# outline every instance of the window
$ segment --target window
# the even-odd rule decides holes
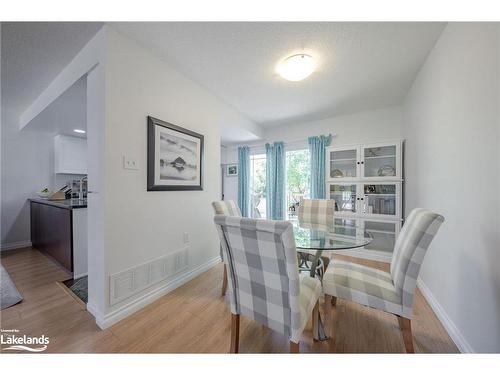
[[[310,174],[309,149],[302,149],[304,150],[288,151],[286,153],[286,179],[285,194],[288,219],[296,217],[299,202],[301,198],[310,198],[309,184]]]
[[[250,155],[250,216],[254,218],[266,218],[266,154]]]
[[[309,149],[302,150],[286,151],[285,156],[286,160],[285,165],[285,201],[286,219],[296,217],[297,213],[298,204],[301,198],[310,198],[309,185],[310,172],[309,155]],[[250,215],[254,218],[266,218],[266,154],[256,154],[250,156]]]

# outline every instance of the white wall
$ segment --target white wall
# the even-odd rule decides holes
[[[281,141],[289,142],[303,139],[307,142],[307,137],[318,135],[331,133],[336,135],[332,141],[332,145],[345,145],[372,142],[376,142],[399,138],[402,118],[402,107],[390,107],[380,109],[360,112],[352,114],[333,117],[322,120],[306,123],[300,123],[286,126],[270,127],[264,129],[264,142]]]
[[[15,112],[2,105],[1,154],[2,193],[1,198],[1,242],[2,248],[13,246],[17,243],[25,244],[30,241],[29,206],[27,198],[32,197],[37,190],[47,186],[52,188],[53,182],[53,138],[49,135],[39,134],[32,132],[20,132],[18,126],[18,119]]]
[[[224,200],[234,200],[236,203],[238,200],[238,176],[226,176],[226,164],[238,164],[237,148],[233,147],[221,146],[221,162],[223,165],[223,174],[222,178],[224,190]]]
[[[498,218],[499,185],[498,174],[499,155],[498,114],[498,42],[497,26],[493,24],[465,23],[452,23],[446,27],[417,77],[405,101],[403,135],[406,140],[405,164],[406,184],[406,214],[415,207],[426,207],[444,215],[446,220],[426,255],[420,277],[437,303],[445,324],[454,340],[463,351],[500,352],[500,248]]]
[[[318,121],[282,126],[264,128],[262,139],[257,142],[245,143],[252,147],[258,147],[267,142],[282,141],[291,143],[287,147],[300,147],[307,148],[307,138],[311,136],[333,134],[332,144],[337,146],[364,143],[370,143],[401,138],[402,112],[402,107],[390,107],[334,117]],[[225,199],[237,200],[237,177],[224,179],[225,193]],[[225,163],[237,163],[237,145],[227,145],[225,152]]]
[[[190,239],[189,271],[219,257],[219,244],[213,221],[211,202],[220,199],[220,129],[223,124],[248,121],[202,88],[182,75],[129,39],[109,28],[106,70],[106,104],[105,159],[106,166],[105,237],[106,279],[110,275],[167,254],[183,247],[183,233],[188,231]],[[202,191],[147,191],[147,115],[161,119],[204,135],[204,179]],[[122,165],[123,154],[135,158],[140,170],[123,170]],[[109,316],[132,300],[105,308],[105,313]],[[152,290],[148,289],[132,298],[136,301]]]

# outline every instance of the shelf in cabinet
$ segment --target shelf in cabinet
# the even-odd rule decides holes
[[[395,235],[395,232],[393,231],[376,230],[372,229],[366,229],[365,227],[365,231],[370,232],[382,234],[386,234]]]
[[[348,158],[344,159],[336,159],[330,160],[331,163],[342,162],[354,162],[357,160],[354,158]]]
[[[370,159],[377,159],[392,158],[396,158],[396,155],[382,155],[380,156],[365,156],[364,158],[365,160]]]

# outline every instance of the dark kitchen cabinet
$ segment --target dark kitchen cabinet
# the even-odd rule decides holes
[[[51,257],[69,272],[73,272],[73,258],[72,219],[72,210],[47,204],[30,201],[31,219],[31,238],[32,246]]]

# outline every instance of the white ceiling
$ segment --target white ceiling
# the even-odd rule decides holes
[[[80,134],[73,131],[75,129],[87,130],[86,113],[87,108],[86,104],[87,94],[86,75],[77,81],[23,128],[22,130],[47,132],[53,134],[61,134],[84,138],[86,138],[86,134]]]
[[[1,60],[2,108],[13,111],[14,116],[18,117],[43,91],[62,70],[97,32],[102,27],[102,23],[94,22],[3,22],[1,34],[2,41]]]
[[[114,28],[137,41],[194,81],[198,83],[260,125],[267,126],[316,120],[340,114],[401,104],[414,78],[444,27],[443,23],[199,23],[111,23]],[[275,73],[275,65],[282,59],[297,52],[304,52],[313,56],[319,65],[317,71],[306,80],[299,82],[287,82]]]
[[[267,126],[309,121],[346,113],[392,105],[401,104],[416,74],[443,28],[443,23],[164,23],[111,23],[114,28],[136,40],[178,70],[260,125]],[[2,108],[12,110],[17,117],[30,105],[101,27],[102,23],[51,22],[37,23],[2,22],[1,72],[2,76]],[[307,52],[315,57],[320,67],[312,76],[301,82],[288,82],[279,77],[274,70],[276,62],[295,52]],[[74,91],[61,98],[52,109],[63,102],[66,115],[72,112],[67,99],[77,96],[82,86],[75,86]],[[82,108],[74,108],[75,113]]]

